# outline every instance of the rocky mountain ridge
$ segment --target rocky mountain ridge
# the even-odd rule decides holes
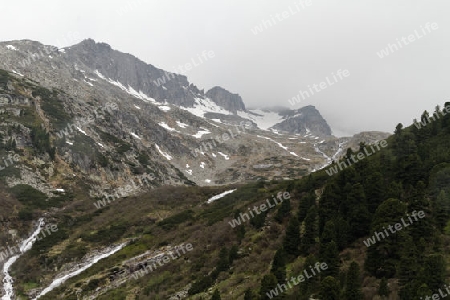
[[[303,177],[328,165],[344,154],[347,146],[358,146],[361,141],[369,143],[385,138],[388,134],[377,132],[364,133],[354,137],[338,138],[330,135],[329,127],[313,106],[294,111],[262,109],[247,109],[240,96],[217,87],[205,93],[187,81],[185,76],[169,73],[146,64],[134,57],[112,49],[108,45],[87,40],[75,46],[59,49],[31,41],[17,41],[0,43],[0,155],[0,196],[2,200],[0,239],[3,245],[13,245],[29,234],[31,221],[43,216],[47,224],[58,224],[58,231],[49,236],[45,242],[37,242],[11,271],[16,292],[31,297],[38,295],[61,277],[71,274],[75,276],[80,263],[88,265],[95,256],[110,252],[121,237],[126,235],[130,244],[124,251],[134,248],[135,236],[141,245],[125,255],[132,260],[143,254],[141,236],[159,236],[158,241],[149,239],[146,245],[163,250],[184,242],[165,235],[178,222],[192,219],[191,208],[195,210],[213,224],[222,210],[209,211],[205,200],[222,191],[220,185],[253,183],[239,192],[244,196],[270,193],[264,185],[271,180],[287,184],[285,180]],[[142,267],[139,263],[128,268],[120,263],[111,270],[100,270],[94,264],[89,271],[102,276],[101,286],[95,275],[73,287],[69,279],[71,297],[87,291],[92,295],[110,292],[109,288],[123,288],[109,285],[105,279],[125,269],[128,275]],[[186,294],[189,287],[172,291],[171,295]],[[201,244],[206,248],[210,240],[202,232]],[[23,290],[22,283],[40,282]],[[50,299],[57,290],[52,290],[42,299]],[[161,76],[165,76],[165,84],[161,84]],[[174,212],[182,214],[171,219]],[[242,197],[233,195],[237,201]]]
[[[295,111],[272,112],[259,110],[247,110],[240,96],[217,86],[205,93],[189,82],[185,76],[166,72],[145,63],[131,55],[114,50],[109,45],[91,40],[86,40],[76,45],[61,49],[30,41],[16,41],[0,43],[1,67],[15,74],[6,75],[7,88],[2,92],[14,100],[21,99],[35,104],[27,109],[34,109],[39,121],[49,134],[50,142],[55,148],[55,157],[74,173],[91,181],[91,188],[98,192],[119,186],[145,173],[155,173],[155,184],[194,184],[203,185],[232,183],[275,178],[297,178],[330,162],[326,157],[333,157],[350,138],[338,139],[331,136],[329,127],[317,111],[312,106]],[[17,134],[8,137],[18,141],[31,139]],[[11,105],[8,109],[11,113],[13,108],[20,116],[21,106]],[[382,138],[386,134],[374,134],[373,141]],[[106,111],[105,107],[114,104],[117,109]],[[237,134],[236,127],[248,124]],[[43,156],[43,162],[54,164]],[[164,77],[164,84],[155,84]],[[86,116],[90,116],[90,122],[86,121]],[[282,165],[290,165],[287,170]]]

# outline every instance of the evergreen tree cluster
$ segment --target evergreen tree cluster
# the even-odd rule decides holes
[[[261,280],[260,299],[268,299],[265,293],[288,280],[287,265],[304,256],[307,263],[325,262],[329,267],[315,279],[301,284],[291,292],[281,294],[278,299],[308,299],[312,295],[322,299],[364,299],[362,288],[362,270],[365,276],[373,276],[379,280],[379,297],[387,297],[390,293],[388,279],[398,279],[400,299],[416,299],[420,295],[432,295],[442,287],[446,278],[445,256],[443,252],[442,237],[450,228],[450,114],[433,118],[426,112],[421,116],[422,128],[413,125],[405,129],[402,124],[397,125],[394,135],[388,139],[388,147],[347,168],[330,178],[324,171],[319,171],[288,186],[298,197],[278,210],[274,220],[286,226],[281,248],[275,253],[269,273]],[[424,218],[367,248],[364,263],[353,262],[344,271],[339,253],[350,246],[364,248],[362,241],[396,223],[413,211],[425,211]],[[354,153],[349,149],[344,159]],[[360,152],[367,145],[360,144]]]

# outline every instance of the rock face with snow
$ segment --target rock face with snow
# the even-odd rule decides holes
[[[93,67],[106,77],[110,79],[143,94],[148,95],[160,102],[166,101],[173,104],[183,106],[193,106],[195,96],[202,94],[194,85],[190,84],[185,76],[165,71],[144,62],[129,54],[125,54],[112,49],[108,44],[102,43],[97,43],[90,38],[66,50],[67,59],[73,63]]]
[[[218,105],[231,112],[235,114],[239,111],[246,111],[245,105],[241,97],[237,94],[233,94],[226,90],[221,87],[216,86],[209,90],[206,94],[207,98],[208,97]]]
[[[49,183],[53,173],[67,173],[66,167],[71,166],[70,173],[89,183],[93,195],[100,195],[103,191],[132,182],[134,177],[154,173],[155,179],[143,189],[165,184],[193,184],[204,185],[223,184],[268,179],[298,178],[328,161],[322,153],[332,156],[336,153],[339,140],[332,136],[329,126],[313,106],[294,111],[282,108],[268,109],[246,109],[242,98],[219,87],[214,87],[206,93],[196,87],[184,76],[164,71],[144,62],[129,54],[122,53],[103,43],[97,43],[90,39],[73,46],[62,49],[27,40],[0,43],[0,68],[9,71],[2,75],[5,86],[0,85],[0,94],[7,98],[7,108],[0,107],[20,119],[10,120],[11,124],[21,123],[20,111],[32,111],[36,116],[33,124],[40,124],[49,133],[52,146],[58,159],[53,160],[44,154],[29,159],[53,166],[43,176],[24,167],[20,169],[21,178],[9,178],[10,184],[29,184],[45,193],[53,189]],[[32,147],[30,129],[8,136],[4,135],[5,140],[15,138],[18,147]],[[274,165],[268,169],[252,168],[256,165]],[[327,140],[320,145],[320,152],[316,146],[323,139]],[[30,128],[30,124],[22,123],[23,127]]]
[[[313,106],[307,106],[296,110],[290,110],[281,112],[279,113],[283,115],[284,119],[282,122],[278,123],[273,126],[274,129],[280,130],[288,132],[292,134],[302,134],[304,135],[310,132],[315,135],[324,136],[330,136],[332,132],[330,127],[326,121],[321,115],[319,111]]]

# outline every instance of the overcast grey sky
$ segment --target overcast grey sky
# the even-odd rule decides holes
[[[30,39],[53,45],[68,46],[88,37],[107,43],[117,50],[130,53],[151,64],[169,71],[194,59],[204,51],[214,51],[215,56],[187,72],[188,79],[200,88],[208,89],[218,85],[241,95],[247,106],[260,106],[282,105],[292,109],[311,104],[316,106],[336,132],[355,133],[364,130],[392,131],[398,122],[407,125],[425,109],[432,110],[434,106],[449,100],[450,12],[450,0],[313,0],[309,3],[299,0],[189,0],[157,0],[102,1],[70,0],[18,0],[12,1],[0,0],[1,22],[0,40]],[[292,107],[288,100],[316,84],[326,81],[327,76],[334,85],[326,84],[323,89]],[[397,43],[398,51],[392,45],[388,55],[381,59],[377,53],[390,44]],[[333,76],[339,69],[348,70],[350,76],[334,81]],[[262,31],[254,35],[255,26],[262,26]]]

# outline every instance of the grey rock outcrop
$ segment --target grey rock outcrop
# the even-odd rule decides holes
[[[136,91],[149,95],[159,102],[167,101],[169,103],[181,106],[190,107],[194,104],[194,98],[203,94],[193,85],[189,83],[186,76],[164,71],[142,61],[132,55],[123,53],[113,49],[108,44],[102,43],[96,43],[93,39],[88,39],[65,50],[67,51],[68,59],[75,63],[79,62],[92,68],[99,71],[104,76],[127,87],[131,87]]]
[[[222,88],[222,87],[217,86],[207,91],[206,96],[216,103],[218,105],[235,114],[239,111],[246,111],[245,105],[242,99],[238,94],[234,94]]]
[[[329,136],[332,134],[331,129],[327,122],[321,115],[319,111],[313,106],[307,106],[296,110],[292,110],[286,111],[279,113],[284,116],[285,120],[273,126],[272,128],[278,130],[285,131],[292,134],[300,134],[304,135],[310,132],[315,135],[322,136]]]

